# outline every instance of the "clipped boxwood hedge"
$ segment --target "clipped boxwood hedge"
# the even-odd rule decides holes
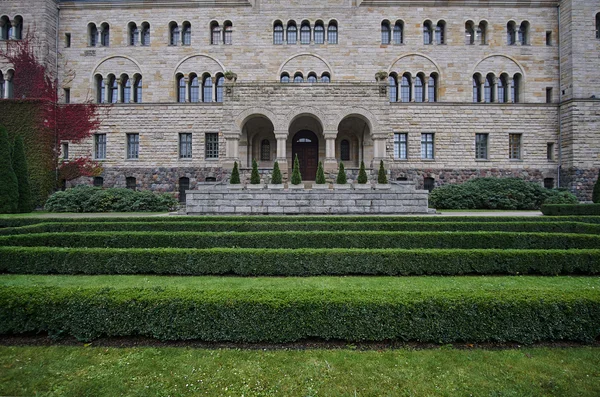
[[[544,215],[555,216],[600,216],[600,204],[583,204],[573,205],[549,204],[541,206],[541,210]]]
[[[525,343],[566,340],[592,342],[600,335],[600,290],[561,290],[559,285],[552,289],[514,289],[478,290],[452,289],[414,292],[397,289],[363,288],[333,289],[321,288],[261,289],[212,289],[167,287],[145,288],[14,286],[0,287],[0,334],[16,334],[30,332],[48,332],[52,335],[73,336],[85,342],[103,336],[145,336],[165,340],[198,340],[214,342],[291,342],[313,337],[328,340],[365,341],[395,340],[446,343],[466,341],[475,342],[512,342]]]
[[[229,233],[191,232],[108,232],[70,233],[47,233],[0,236],[0,246],[31,246],[79,247],[146,248],[202,248],[225,247],[254,248],[379,248],[450,248],[471,249],[475,248],[488,249],[492,248],[535,249],[595,249],[600,247],[600,235],[594,235],[557,233],[470,232],[314,232],[251,232]]]
[[[232,222],[98,222],[92,223],[72,222],[66,223],[52,222],[14,228],[8,228],[0,229],[0,235],[36,233],[79,232],[102,231],[181,231],[209,232],[250,232],[273,231],[498,231],[521,232],[548,232],[594,234],[600,234],[600,225],[575,222],[502,222],[497,224],[488,222],[342,222],[239,222]]]
[[[190,275],[281,276],[354,275],[378,275],[397,276],[420,275],[509,274],[513,275],[524,274],[556,275],[580,274],[595,275],[600,273],[600,250],[491,250],[421,249],[412,250],[396,249],[247,249],[234,248],[192,249],[157,248],[153,249],[18,247],[0,247],[0,273],[36,274],[139,274]]]

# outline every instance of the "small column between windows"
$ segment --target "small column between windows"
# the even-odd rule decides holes
[[[123,102],[122,83],[122,78],[118,77],[120,78],[116,79],[117,83],[117,101],[118,103],[122,103]]]
[[[507,87],[507,95],[508,99],[507,102],[512,103],[514,103],[512,95],[513,82],[512,79],[508,78]]]
[[[499,78],[495,77],[493,79],[493,87],[492,98],[492,102],[497,103],[498,101],[498,79]]]
[[[424,75],[423,80],[424,98],[424,102],[429,102],[429,80],[426,75],[425,77]]]
[[[8,30],[10,31],[10,37],[7,38],[10,40],[14,40],[16,39],[16,35],[18,24],[19,26],[19,21],[15,20],[11,20],[10,22],[12,29]]]
[[[104,81],[104,88],[105,86],[104,95],[104,103],[112,103],[111,92],[110,86],[111,82],[109,78],[106,78],[102,81]]]
[[[410,87],[411,85],[410,94],[410,102],[415,102],[415,83],[416,77],[412,77],[410,80]]]
[[[479,95],[478,102],[480,103],[484,103],[485,101],[485,79],[484,77],[484,82],[478,81],[478,89]]]
[[[185,88],[184,100],[186,103],[190,102],[190,91],[191,87],[190,86],[189,75],[187,74],[183,76],[184,80]]]

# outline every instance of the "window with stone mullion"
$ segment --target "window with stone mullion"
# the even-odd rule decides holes
[[[487,159],[488,157],[488,134],[482,133],[484,134],[476,134],[476,159]]]
[[[394,158],[403,160],[407,159],[407,133],[395,133],[394,136]]]
[[[206,133],[205,138],[205,158],[218,158],[219,156],[218,133]]]
[[[432,133],[424,133],[422,134],[421,145],[421,155],[422,159],[434,159],[434,134]]]
[[[139,134],[127,134],[127,158],[130,159],[138,159],[139,157]]]
[[[95,158],[100,160],[106,158],[106,134],[96,134],[94,137],[95,142],[95,146],[94,150]]]
[[[192,158],[192,134],[190,133],[181,133],[180,135],[179,133],[180,141],[180,158]]]

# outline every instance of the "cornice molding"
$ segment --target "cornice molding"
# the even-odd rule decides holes
[[[254,0],[60,0],[59,5],[61,9],[94,9],[117,8],[220,8],[243,7],[252,7]]]
[[[557,7],[560,0],[357,0],[357,5],[364,7],[388,7],[392,6],[397,7],[478,7],[484,8],[495,7],[530,8]]]

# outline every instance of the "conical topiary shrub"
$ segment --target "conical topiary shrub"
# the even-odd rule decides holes
[[[299,168],[299,162],[297,154],[296,154],[293,165],[293,168],[291,182],[294,185],[298,185],[302,183],[302,180]]]
[[[282,175],[280,170],[279,165],[277,161],[275,161],[274,164],[272,178],[271,183],[274,184],[282,184]]]
[[[593,203],[600,203],[600,171],[596,182],[593,189],[592,198]]]
[[[381,184],[387,184],[388,182],[385,169],[383,160],[381,160],[380,163],[380,165],[378,173],[378,183]]]
[[[340,162],[339,169],[336,181],[337,184],[342,185],[347,183],[347,177],[345,171],[344,166],[342,162]]]
[[[255,159],[253,159],[252,166],[251,176],[250,180],[250,184],[255,184],[253,185],[260,184],[260,175],[258,171],[258,165]]]
[[[358,176],[357,181],[359,184],[365,184],[368,182],[368,178],[366,172],[364,164],[364,161],[361,161],[360,168]]]
[[[18,193],[19,197],[18,204],[18,212],[23,213],[27,213],[33,211],[31,191],[29,181],[28,168],[25,154],[23,138],[19,135],[15,140],[12,162],[14,171],[17,178],[18,186]]]
[[[0,208],[0,213],[13,213],[17,212],[19,195],[18,190],[18,182],[13,167],[11,159],[11,146],[6,130],[0,126]]]
[[[322,162],[319,162],[318,164],[318,168],[317,170],[315,183],[318,184],[325,184],[326,182]]]
[[[230,184],[240,184],[240,179],[238,166],[237,162],[234,162],[234,166],[232,172],[230,180]]]

